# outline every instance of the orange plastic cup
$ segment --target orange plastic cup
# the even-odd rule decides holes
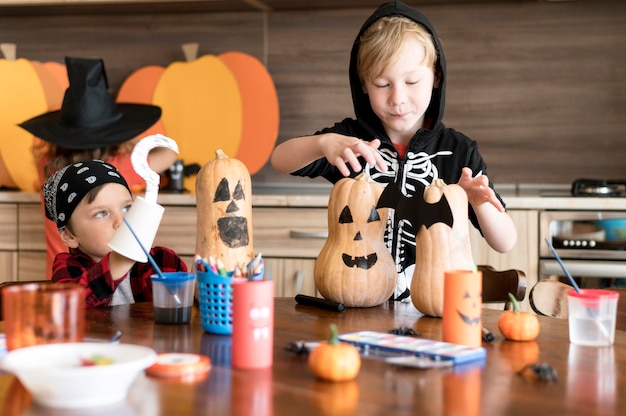
[[[274,286],[272,280],[252,281],[245,280],[233,283],[233,321],[232,344],[232,366],[241,369],[255,369],[271,367],[273,363],[273,339],[274,317]]]
[[[84,287],[74,284],[30,283],[28,284],[8,286],[2,290],[4,326],[8,351],[34,345],[70,342],[83,342],[85,323]]]
[[[462,270],[444,271],[444,296],[442,326],[442,338],[444,342],[466,345],[472,347],[480,347],[482,343],[482,275],[481,271]]]

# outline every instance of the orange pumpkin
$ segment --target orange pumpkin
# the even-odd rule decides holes
[[[308,359],[308,365],[315,376],[323,380],[337,382],[354,380],[357,376],[360,370],[361,364],[361,360],[359,352],[353,345],[339,341],[338,336],[337,328],[335,324],[330,325],[331,334],[328,340],[322,342],[310,352]]]
[[[203,166],[198,174],[196,184],[197,217],[196,254],[205,258],[211,255],[217,260],[220,258],[227,270],[233,270],[237,266],[248,263],[254,256],[252,228],[252,208],[251,179],[246,167],[241,161],[229,157],[219,148],[216,152],[216,158]]]
[[[334,185],[329,198],[328,211],[328,237],[315,262],[314,271],[314,278],[317,289],[324,298],[353,307],[369,307],[378,305],[389,299],[394,290],[397,278],[396,265],[384,242],[384,232],[387,224],[388,208],[376,208],[378,200],[383,189],[379,184],[369,181],[369,176],[364,173],[354,178],[343,178]]]
[[[205,55],[198,58],[186,48],[187,62],[174,62],[165,68],[153,66],[138,69],[125,80],[120,89],[117,100],[157,105],[161,107],[163,112],[158,132],[173,138],[179,144],[180,158],[187,164],[196,163],[202,166],[210,160],[206,157],[219,148],[242,161],[253,175],[267,162],[278,136],[279,115],[277,94],[269,72],[255,57],[239,52],[229,52],[218,56]],[[193,190],[193,178],[185,178],[184,187]]]
[[[540,326],[539,321],[536,315],[530,312],[524,311],[520,311],[518,301],[513,295],[509,293],[509,297],[513,305],[513,310],[504,311],[500,316],[498,320],[498,328],[502,335],[507,339],[514,341],[532,341],[538,337],[540,330]]]
[[[427,227],[423,224],[416,232],[416,262],[411,284],[411,298],[414,305],[419,311],[428,316],[439,317],[443,316],[443,299],[444,271],[451,270],[472,270],[475,264],[472,257],[469,233],[468,204],[467,196],[463,188],[456,184],[448,185],[441,179],[437,179],[424,190],[424,201],[430,204],[438,203],[444,195],[452,212],[453,220],[452,227],[442,222],[437,222]]]
[[[38,179],[36,166],[32,150],[34,138],[30,133],[18,126],[21,122],[59,107],[63,98],[64,86],[49,70],[50,65],[15,57],[15,45],[9,44],[0,45],[6,59],[0,59],[0,138],[0,182],[0,186],[16,187],[24,191],[33,192],[37,190]]]

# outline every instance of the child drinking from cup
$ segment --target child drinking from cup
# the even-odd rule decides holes
[[[55,258],[52,268],[52,282],[73,282],[85,286],[85,306],[89,308],[146,301],[153,301],[150,276],[157,272],[147,263],[139,263],[109,248],[108,243],[123,222],[124,217],[133,203],[133,197],[126,181],[115,167],[100,160],[90,160],[69,165],[57,171],[45,183],[43,189],[46,217],[55,222],[63,242],[69,249],[69,253],[59,253]],[[187,271],[187,267],[174,251],[164,247],[153,247],[150,251],[162,272]],[[153,226],[158,227],[160,221],[156,221]]]

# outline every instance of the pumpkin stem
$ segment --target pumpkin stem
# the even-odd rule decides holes
[[[513,312],[515,313],[519,313],[520,311],[519,304],[517,300],[513,294],[509,292],[508,295],[512,303],[513,307]]]
[[[369,177],[370,177],[366,172],[362,172],[354,178],[355,180],[364,181],[366,182],[369,181]]]
[[[222,149],[218,149],[215,151],[216,157],[216,159],[225,159],[229,157],[224,153],[224,151]]]
[[[338,345],[340,342],[338,336],[338,330],[335,324],[331,322],[330,326],[330,330],[331,334],[328,340],[328,344],[333,345]]]

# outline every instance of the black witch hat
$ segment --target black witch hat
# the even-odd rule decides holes
[[[65,92],[61,110],[45,113],[20,124],[21,127],[40,138],[61,147],[79,150],[92,149],[117,145],[134,138],[157,122],[161,115],[161,109],[156,106],[140,104],[116,103],[108,90],[108,83],[102,59],[65,57],[65,61],[70,85]]]

